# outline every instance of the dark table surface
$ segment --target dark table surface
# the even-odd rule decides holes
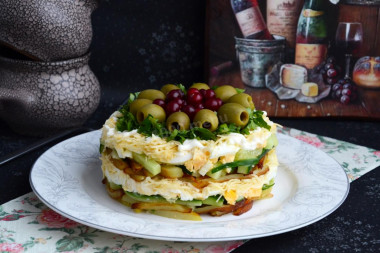
[[[351,183],[350,193],[341,207],[324,219],[306,227],[287,233],[251,240],[238,248],[236,252],[283,252],[380,252],[380,246],[380,170],[378,167]],[[302,130],[342,140],[380,150],[380,123],[375,121],[366,121],[327,119],[286,119],[274,118],[273,120],[285,126]],[[31,191],[28,178],[31,167],[38,157],[55,143],[51,143],[37,150],[27,154],[10,162],[0,166],[0,203],[6,202]],[[4,155],[38,141],[41,138],[21,136],[11,131],[4,123],[0,121],[0,156]],[[117,108],[118,102],[112,103],[103,98],[96,113],[86,122],[86,126],[96,129],[100,128],[105,120]]]

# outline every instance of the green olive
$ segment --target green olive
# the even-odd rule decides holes
[[[144,106],[144,105],[151,104],[152,104],[153,101],[149,99],[144,99],[145,98],[141,99],[136,99],[131,103],[129,107],[129,111],[135,116],[138,109]]]
[[[252,98],[251,96],[245,93],[239,93],[234,95],[227,100],[227,103],[236,103],[240,104],[246,108],[254,109],[255,107],[254,102],[253,104]]]
[[[222,85],[224,86],[219,86],[219,87],[215,89],[215,93],[216,97],[221,99],[224,103],[231,97],[237,93],[236,89],[232,86],[228,85]]]
[[[198,111],[195,116],[193,120],[193,123],[198,127],[205,128],[211,131],[215,131],[217,129],[218,125],[218,118],[214,112],[208,109],[203,109],[199,111]]]
[[[165,100],[165,95],[162,91],[154,89],[148,89],[140,92],[138,96],[139,100],[141,98],[149,99],[152,100],[152,101],[156,99],[160,99]]]
[[[206,90],[211,88],[205,83],[195,83],[189,88],[195,88],[199,90],[204,89]]]
[[[165,96],[172,90],[175,90],[180,88],[176,85],[172,84],[167,84],[161,87],[161,92],[163,92]]]
[[[190,119],[188,115],[186,113],[182,112],[174,112],[167,118],[166,122],[166,126],[170,132],[176,129],[179,130],[188,130],[190,125]]]
[[[249,115],[246,109],[241,104],[233,103],[226,103],[221,106],[218,111],[218,117],[220,122],[223,123],[231,123],[241,127],[245,126],[248,122],[249,118]]]
[[[136,114],[136,118],[139,123],[140,123],[145,120],[148,116],[148,115],[152,115],[153,117],[154,118],[158,120],[158,122],[164,122],[166,118],[166,114],[164,110],[161,106],[154,104],[147,104],[137,110]]]

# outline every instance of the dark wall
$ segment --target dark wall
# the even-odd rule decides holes
[[[119,101],[127,96],[129,92],[137,91],[147,88],[159,87],[167,83],[178,83],[189,84],[193,82],[203,81],[205,9],[205,0],[110,0],[100,2],[98,9],[94,11],[92,19],[94,33],[91,48],[92,53],[90,62],[90,66],[99,79],[103,93],[102,99],[114,100]]]

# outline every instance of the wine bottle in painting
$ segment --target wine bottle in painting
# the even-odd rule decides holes
[[[271,34],[279,35],[285,37],[287,42],[288,47],[295,48],[295,44],[297,27],[297,23],[303,4],[303,0],[267,0],[267,25],[268,29]]]
[[[271,40],[274,38],[269,32],[262,14],[259,7],[257,0],[231,0],[231,6],[242,33],[244,37],[248,39]]]
[[[326,58],[328,45],[328,37],[326,17],[327,0],[305,0],[305,2],[298,21],[296,38],[295,61],[296,64],[305,66],[306,68],[311,69],[322,63],[322,61]]]

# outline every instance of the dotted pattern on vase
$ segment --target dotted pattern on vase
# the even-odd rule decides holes
[[[48,128],[53,130],[77,126],[81,125],[97,108],[100,98],[100,86],[97,79],[87,64],[89,56],[84,57],[68,61],[55,63],[44,63],[24,61],[10,61],[0,57],[0,100],[3,100],[0,106],[0,116],[13,128],[18,132],[27,131],[32,131],[39,135],[41,131],[46,131]]]
[[[0,3],[0,42],[11,47],[24,54],[36,59],[47,61],[51,61],[75,58],[83,55],[88,52],[92,37],[91,13],[97,6],[96,0],[54,0],[50,1],[40,0],[16,1],[12,0],[2,0]]]

